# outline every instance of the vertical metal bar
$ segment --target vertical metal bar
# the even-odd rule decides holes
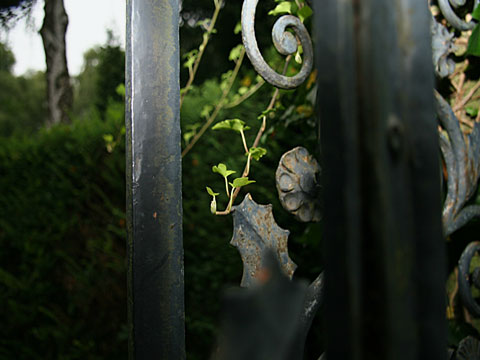
[[[328,350],[328,359],[359,359],[361,329],[360,318],[360,288],[361,284],[359,251],[360,247],[360,202],[358,144],[358,123],[352,120],[357,117],[353,16],[353,10],[349,1],[319,1],[315,2],[316,56],[319,94],[318,98],[320,125],[320,139],[322,155],[322,178],[324,182],[324,232],[323,237],[325,244],[327,278],[325,284],[325,315]]]
[[[181,159],[179,113],[179,9],[178,0],[127,0],[127,86],[126,117],[127,139],[127,211],[128,233],[128,300],[130,328],[129,354],[131,359],[169,359],[176,360],[185,358],[183,257],[182,232]]]
[[[436,128],[433,101],[433,74],[429,23],[430,17],[426,3],[418,0],[330,0],[316,2],[317,56],[319,71],[319,102],[325,183],[326,296],[326,321],[328,336],[327,358],[331,360],[342,359],[408,359],[439,358],[445,356],[444,291],[444,247],[441,229],[441,217],[438,134]]]

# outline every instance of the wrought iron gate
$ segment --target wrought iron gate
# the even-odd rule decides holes
[[[230,299],[230,322],[225,326],[226,338],[218,357],[222,359],[298,359],[302,357],[304,341],[316,310],[325,297],[328,359],[441,359],[446,357],[445,324],[445,259],[443,237],[454,231],[480,212],[476,207],[463,208],[477,183],[480,151],[477,127],[466,141],[448,104],[437,94],[433,96],[432,32],[437,74],[445,76],[449,69],[444,57],[437,54],[446,43],[444,30],[431,17],[426,0],[315,0],[315,52],[311,46],[309,36],[298,20],[290,15],[280,18],[273,30],[274,44],[285,55],[296,51],[297,40],[285,27],[293,27],[305,53],[304,65],[297,76],[290,78],[274,73],[262,58],[255,40],[254,21],[258,0],[244,0],[242,20],[243,39],[247,53],[256,69],[266,80],[278,87],[294,88],[304,81],[313,64],[313,52],[318,72],[318,114],[321,122],[320,135],[324,212],[323,216],[326,256],[325,295],[323,274],[309,286],[294,284],[275,271],[277,260],[289,276],[295,271],[286,251],[286,239],[279,228],[271,241],[260,240],[253,248],[243,243],[252,239],[242,234],[233,239],[245,263],[243,285],[248,285],[264,263],[270,268],[272,285],[262,293],[234,294]],[[130,336],[130,357],[137,359],[185,359],[180,136],[179,115],[179,63],[178,28],[179,0],[127,0],[127,167],[128,269]],[[282,176],[296,166],[314,193],[317,162],[300,148],[283,156],[277,175],[280,196],[295,185],[282,183]],[[271,314],[284,329],[281,335],[274,333],[262,340],[240,335],[239,326],[250,327],[239,315],[245,306],[255,309],[259,323],[271,321],[261,317],[273,303],[279,312]],[[259,213],[267,219],[272,213],[267,207],[259,206],[248,196],[233,212],[236,226]],[[463,258],[463,291],[473,307],[479,307],[469,294],[468,271],[471,257],[480,245],[471,246]],[[448,193],[443,209],[443,235],[439,147],[448,171]],[[447,0],[438,0],[446,19],[459,28],[473,26],[457,18]],[[317,219],[315,203],[302,212],[291,209],[298,218]],[[262,248],[275,249],[273,258],[263,258]],[[446,135],[438,136],[435,112]]]

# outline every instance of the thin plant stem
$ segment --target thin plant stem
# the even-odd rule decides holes
[[[245,150],[245,153],[249,154],[249,150],[246,142],[245,136],[243,130],[241,130],[240,133],[242,138],[242,142]]]
[[[223,109],[225,100],[230,91],[237,76],[244,59],[245,51],[243,47],[232,74],[229,79],[228,85],[224,90],[220,99],[213,112],[209,117],[198,133],[195,135],[182,152],[182,157],[184,157],[193,147],[200,138],[210,126],[216,118],[221,110]]]
[[[265,80],[262,79],[237,100],[231,103],[224,106],[225,109],[229,109],[237,106],[244,102],[247,99],[254,94],[265,84]]]
[[[226,215],[230,214],[232,205],[234,201],[238,195],[242,187],[232,188],[232,195],[230,196],[230,200],[226,210],[224,211],[217,211],[215,215]],[[257,147],[262,136],[266,128],[266,114],[262,118],[262,124],[257,134],[252,147]],[[274,106],[276,101],[279,94],[279,90],[280,89],[276,88],[274,93],[266,110],[271,110]],[[249,153],[246,165],[242,174],[242,178],[248,176],[250,169],[250,165],[251,157]],[[285,74],[292,56],[290,54],[286,59],[284,67],[282,74]]]
[[[230,195],[228,187],[228,181],[226,177],[224,177],[225,181],[225,185],[227,197],[230,197]]]
[[[182,107],[184,99],[186,95],[190,89],[192,84],[194,80],[199,66],[203,55],[206,48],[210,39],[221,8],[222,1],[214,1],[215,9],[211,20],[206,32],[206,36],[203,37],[202,45],[200,45],[198,54],[193,66],[193,70],[189,70],[189,78],[180,98],[180,108]]]
[[[457,103],[453,109],[454,112],[456,112],[462,109],[468,102],[473,96],[475,93],[480,87],[480,81],[478,81],[471,89],[467,95],[458,103]]]

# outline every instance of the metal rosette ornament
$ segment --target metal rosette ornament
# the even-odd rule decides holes
[[[311,38],[306,28],[299,18],[291,15],[285,15],[280,17],[276,22],[272,30],[272,38],[277,51],[283,55],[292,55],[298,50],[297,36],[303,48],[303,62],[301,70],[295,75],[291,77],[279,74],[268,65],[262,56],[256,39],[254,26],[256,9],[259,0],[245,0],[242,9],[242,39],[248,56],[257,73],[273,86],[284,89],[293,89],[301,85],[307,78],[312,70],[313,64],[313,50]],[[290,26],[295,32],[296,36],[286,30]]]
[[[298,221],[305,222],[317,222],[321,220],[321,213],[319,197],[320,191],[319,179],[320,175],[320,166],[314,157],[309,154],[308,150],[302,147],[297,147],[283,154],[280,160],[276,173],[276,185],[278,192],[280,201],[284,209],[288,211],[295,216]]]
[[[480,360],[480,341],[472,336],[468,336],[459,343],[458,349],[456,353],[455,360]]]

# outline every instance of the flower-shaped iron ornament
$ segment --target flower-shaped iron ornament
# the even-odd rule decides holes
[[[480,342],[478,339],[468,336],[460,342],[456,355],[455,360],[480,360]]]
[[[309,154],[308,150],[302,147],[297,147],[283,154],[280,160],[276,173],[276,184],[281,204],[284,208],[295,216],[297,220],[304,222],[317,222],[321,220],[321,214],[319,197],[320,187],[318,180],[320,176],[320,166],[314,157]]]

